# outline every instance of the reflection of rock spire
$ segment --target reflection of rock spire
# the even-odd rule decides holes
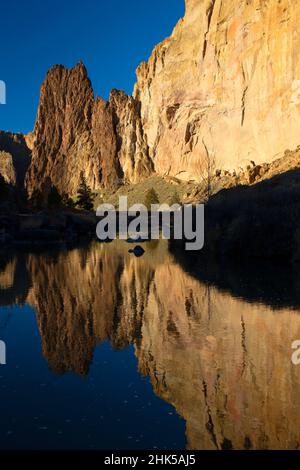
[[[117,348],[134,344],[140,372],[149,375],[155,393],[174,406],[186,422],[187,448],[192,449],[297,448],[300,443],[298,396],[300,392],[300,376],[291,363],[289,345],[300,333],[300,316],[297,310],[283,308],[279,310],[257,303],[249,303],[217,289],[211,285],[208,292],[207,285],[185,273],[166,252],[164,243],[145,245],[145,255],[139,259],[129,256],[127,243],[117,241],[110,245],[95,244],[89,248],[58,252],[54,256],[29,254],[27,264],[33,286],[27,299],[35,306],[44,355],[51,369],[58,372],[72,371],[83,375],[87,374],[96,344],[106,338]],[[20,256],[18,262],[4,265],[11,270],[10,277],[18,285],[18,275],[26,271],[25,257]]]
[[[174,406],[179,414],[186,420],[187,445],[189,449],[203,449],[284,448],[297,446],[300,438],[298,423],[300,413],[295,404],[300,390],[300,376],[294,373],[286,352],[282,350],[282,344],[290,344],[290,332],[300,331],[300,317],[296,311],[284,309],[276,313],[274,309],[258,304],[251,304],[221,292],[210,286],[208,295],[207,286],[185,274],[172,260],[156,268],[143,318],[142,341],[136,352],[141,372],[149,375],[155,392]]]
[[[132,259],[126,251],[127,245],[123,242],[119,254],[115,247],[95,245],[88,249],[81,249],[58,253],[55,257],[45,256],[29,256],[28,266],[32,275],[34,288],[29,299],[36,309],[38,323],[42,339],[43,353],[53,371],[60,373],[71,371],[84,375],[88,373],[96,343],[109,338],[115,348],[122,348],[139,339],[144,305],[147,300],[149,282],[153,276],[153,270],[146,261]]]
[[[25,301],[31,285],[29,274],[26,268],[25,257],[22,253],[13,254],[5,253],[6,254],[1,253],[0,270],[0,306],[16,304],[23,304]]]

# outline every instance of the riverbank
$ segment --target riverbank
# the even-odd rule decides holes
[[[0,240],[2,244],[13,244],[42,243],[60,243],[60,242],[76,240],[83,238],[91,238],[95,236],[96,217],[94,213],[72,209],[60,209],[58,210],[45,210],[37,212],[17,213],[8,213],[0,215]]]

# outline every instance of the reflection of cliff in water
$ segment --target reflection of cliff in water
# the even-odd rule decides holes
[[[291,342],[300,338],[300,316],[298,310],[280,304],[280,310],[262,303],[265,287],[260,283],[260,302],[250,303],[212,285],[186,273],[168,252],[166,242],[145,244],[146,254],[138,259],[128,254],[128,244],[117,241],[108,245],[93,244],[88,247],[49,254],[32,254],[19,258],[30,274],[32,286],[26,300],[35,307],[45,357],[53,371],[61,373],[72,371],[83,375],[88,373],[96,344],[108,338],[116,349],[133,343],[141,373],[150,376],[155,393],[173,405],[186,422],[187,447],[194,449],[239,448],[298,448],[300,443],[300,411],[297,403],[300,390],[300,370],[291,364]],[[14,279],[13,271],[17,265],[13,256],[2,269]]]
[[[122,249],[116,251],[116,245],[97,245],[62,252],[53,257],[31,255],[28,259],[28,268],[31,274],[34,286],[27,300],[36,308],[38,324],[43,341],[43,352],[52,370],[58,372],[73,371],[82,374],[87,374],[96,344],[108,338],[116,349],[125,347],[140,337],[140,333],[143,307],[147,300],[147,294],[154,269],[144,260],[139,260],[127,254],[128,246],[124,244]]]
[[[0,251],[0,306],[6,306],[14,304],[23,304],[26,300],[31,283],[29,272],[26,268],[26,257],[23,253],[19,252],[17,257],[15,253],[4,252]]]
[[[237,262],[232,261],[228,258],[222,259],[217,259],[210,256],[204,250],[200,252],[189,252],[182,249],[182,244],[173,241],[170,250],[177,263],[181,266],[184,271],[200,281],[208,284],[217,286],[219,290],[223,290],[231,294],[235,297],[240,297],[247,301],[263,303],[278,308],[287,307],[300,309],[300,275],[299,266],[287,263],[283,266],[279,260],[277,264],[273,261],[269,262],[261,260],[259,263],[250,260]]]

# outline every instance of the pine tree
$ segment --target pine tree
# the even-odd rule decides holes
[[[75,203],[73,199],[66,193],[63,193],[62,196],[62,204],[64,207],[73,208],[75,207]]]
[[[80,182],[78,190],[78,196],[76,205],[81,208],[87,210],[91,210],[93,207],[93,202],[92,193],[90,189],[87,184],[86,179],[83,173],[84,172],[81,172],[80,177]]]
[[[171,196],[169,204],[171,206],[175,204],[181,205],[181,201],[179,196],[176,190],[172,196]]]
[[[213,183],[215,178],[216,166],[216,160],[214,152],[209,152],[208,148],[202,138],[202,142],[206,152],[202,159],[200,163],[198,173],[199,171],[200,180],[204,186],[205,196],[206,202],[208,202],[213,192]]]
[[[149,211],[150,209],[151,211],[151,205],[154,204],[159,204],[159,199],[157,194],[153,187],[147,193],[145,197],[145,205]]]
[[[48,207],[51,208],[57,208],[61,206],[62,204],[62,197],[55,186],[52,186],[50,192],[48,196]]]
[[[41,209],[44,205],[43,196],[41,191],[37,189],[35,189],[32,194],[29,200],[29,203],[32,208],[37,209]]]
[[[0,200],[2,201],[7,199],[9,191],[8,190],[8,186],[5,181],[2,175],[0,175]]]

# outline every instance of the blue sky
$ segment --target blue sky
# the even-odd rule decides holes
[[[70,68],[81,59],[86,64],[96,94],[107,98],[111,88],[123,89],[131,95],[135,79],[135,69],[141,61],[147,60],[154,46],[170,34],[177,21],[184,13],[184,0],[35,0],[1,0],[0,7],[0,80],[5,80],[7,89],[7,105],[0,105],[0,129],[22,132],[32,131],[35,119],[39,97],[39,89],[48,69],[54,64],[61,63]]]

